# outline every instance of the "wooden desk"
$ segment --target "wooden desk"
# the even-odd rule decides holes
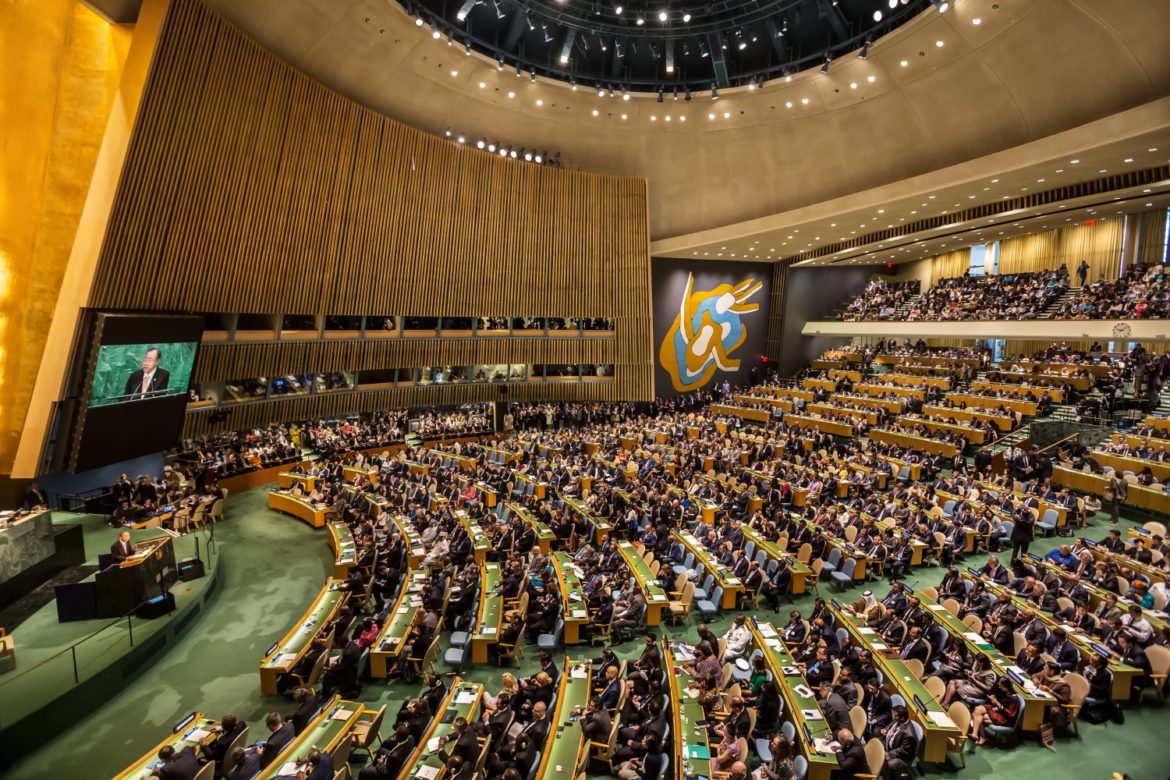
[[[1143,469],[1148,467],[1157,481],[1164,484],[1170,480],[1170,463],[1165,462],[1148,460],[1131,456],[1126,456],[1094,449],[1090,455],[1103,466],[1109,466],[1113,468],[1120,474],[1125,471],[1132,471],[1135,475],[1141,473]]]
[[[756,551],[763,550],[768,558],[786,562],[791,576],[791,592],[795,595],[804,594],[806,587],[806,579],[811,572],[809,567],[775,544],[764,539],[754,528],[745,525],[740,527],[744,534],[745,540],[754,542]]]
[[[894,395],[904,398],[913,398],[921,400],[925,400],[925,391],[921,389],[906,387],[898,385],[887,385],[871,383],[863,383],[855,386],[855,391],[862,394],[881,397],[881,396]]]
[[[827,373],[829,378],[837,382],[846,379],[853,383],[861,382],[863,378],[862,372],[858,370],[849,370],[837,368],[831,368]]]
[[[842,610],[834,599],[829,608],[835,619],[835,625],[848,631],[855,647],[870,650],[876,667],[881,670],[886,689],[901,696],[912,719],[922,727],[924,735],[923,760],[932,763],[942,763],[946,761],[948,741],[961,735],[959,730],[936,699],[926,688],[922,681],[898,658],[897,651],[885,645],[880,634],[868,627],[856,625],[853,618]]]
[[[267,695],[278,694],[277,679],[292,670],[309,651],[314,639],[333,618],[348,598],[348,593],[339,589],[340,583],[335,583],[333,578],[328,578],[311,605],[284,637],[270,648],[260,663],[261,692]]]
[[[660,625],[662,609],[668,604],[668,597],[658,584],[656,578],[639,552],[631,543],[623,541],[618,543],[618,550],[637,582],[647,603],[646,614],[646,623],[647,627]]]
[[[349,527],[343,523],[327,523],[329,544],[335,555],[334,570],[333,577],[338,580],[345,580],[349,575],[350,569],[356,565],[356,547]]]
[[[673,750],[672,766],[676,768],[675,777],[695,778],[699,777],[714,778],[712,760],[714,756],[711,751],[707,729],[702,724],[708,720],[698,698],[685,694],[686,689],[700,689],[691,673],[676,664],[668,639],[663,637],[663,657],[665,676],[669,682],[672,720]],[[682,772],[676,771],[681,766]]]
[[[1036,401],[1006,398],[1000,398],[990,395],[956,392],[946,393],[946,400],[958,404],[964,404],[969,407],[975,407],[991,409],[998,409],[1002,407],[1025,416],[1035,416],[1038,412],[1038,406]]]
[[[431,721],[410,758],[405,762],[403,771],[397,776],[402,780],[417,777],[424,766],[434,773],[435,780],[443,780],[445,764],[439,753],[428,751],[428,744],[432,738],[452,736],[454,719],[462,717],[470,724],[476,720],[481,705],[483,686],[477,683],[467,682],[456,676],[452,681],[450,689]],[[455,717],[448,722],[442,722],[447,711],[453,711]]]
[[[279,777],[290,777],[288,763],[305,759],[314,747],[332,756],[347,739],[366,712],[364,705],[359,702],[342,700],[336,695],[322,707],[320,712],[270,764],[257,776],[257,780],[274,780]]]
[[[1001,676],[1006,676],[1008,667],[1014,667],[1014,660],[1009,659],[1002,654],[990,643],[980,635],[971,631],[969,627],[935,600],[919,589],[915,593],[919,598],[924,611],[929,617],[941,626],[953,637],[959,639],[973,653],[984,655],[990,662],[993,669]],[[1024,698],[1024,713],[1021,723],[1022,730],[1029,732],[1038,731],[1043,720],[1045,706],[1054,700],[1049,696],[1034,695],[1022,686],[1013,682],[1013,690]]]
[[[843,406],[813,403],[806,406],[807,411],[814,414],[827,415],[838,414],[862,420],[871,425],[877,424],[879,416],[877,412],[864,409],[854,409]]]
[[[814,427],[829,434],[846,438],[852,438],[855,434],[855,430],[852,425],[828,419],[809,417],[801,415],[789,414],[784,417],[785,423],[802,427]]]
[[[1050,632],[1057,627],[1064,627],[1069,639],[1077,648],[1085,665],[1096,652],[1092,646],[1096,640],[1080,631],[1064,626],[1047,613],[1038,609],[1025,598],[1014,593],[1008,588],[1000,586],[989,579],[968,568],[960,570],[960,574],[965,581],[982,581],[987,591],[995,596],[1008,595],[1013,605],[1020,611],[1031,609],[1039,619],[1043,622]],[[1111,696],[1113,700],[1128,700],[1134,679],[1141,674],[1141,670],[1121,663],[1114,658],[1110,658],[1108,666],[1113,675],[1113,685]]]
[[[881,374],[880,379],[903,386],[918,388],[935,387],[944,390],[950,390],[953,383],[951,377],[944,377],[916,375],[896,373]]]
[[[767,385],[761,385],[754,388],[755,391],[772,396],[786,398],[800,398],[807,402],[813,402],[815,399],[815,394],[811,391],[802,389],[795,387],[782,387]]]
[[[113,780],[149,780],[155,776],[155,765],[159,762],[158,753],[164,746],[170,746],[179,751],[189,746],[195,750],[196,755],[200,754],[201,746],[210,744],[215,741],[216,735],[210,730],[217,725],[217,721],[205,717],[199,712],[193,712],[173,727],[170,734],[149,751],[116,776]]]
[[[538,548],[542,554],[548,555],[551,549],[551,543],[556,539],[555,535],[547,525],[541,521],[523,506],[512,502],[506,502],[502,519],[506,521],[510,515],[515,515],[533,530],[536,536]]]
[[[1082,392],[1086,392],[1092,388],[1095,383],[1095,378],[1088,376],[1068,376],[1061,374],[1055,374],[1007,371],[1001,369],[990,374],[999,380],[1010,383],[1026,381],[1033,384],[1056,387],[1066,384],[1072,389]]]
[[[472,543],[474,559],[481,567],[486,561],[487,552],[492,549],[492,545],[486,533],[476,521],[471,519],[465,510],[457,510],[453,513],[467,533]]]
[[[305,474],[286,472],[277,473],[277,484],[279,488],[286,489],[290,488],[295,484],[300,484],[307,495],[315,490],[317,477]]]
[[[573,513],[585,519],[594,528],[594,543],[599,546],[603,544],[612,530],[612,526],[606,519],[597,517],[579,498],[563,497],[564,504]]]
[[[541,760],[535,777],[541,780],[574,780],[577,774],[577,766],[585,742],[583,729],[577,724],[578,716],[583,713],[591,697],[591,661],[581,660],[575,666],[566,655],[559,680],[555,711],[551,715],[551,727],[545,744],[536,746],[541,753]]]
[[[750,420],[763,423],[769,422],[771,418],[771,414],[765,409],[748,408],[723,404],[710,404],[709,411],[713,415],[731,416],[746,420]]]
[[[422,463],[416,461],[406,460],[405,462],[407,465],[411,474],[418,475],[422,475],[426,476],[430,474],[430,465]]]
[[[583,588],[576,567],[568,553],[558,551],[552,555],[552,561],[560,586],[562,598],[564,627],[563,640],[566,645],[577,644],[580,640],[580,627],[590,621]]]
[[[500,581],[500,569],[498,564],[493,562],[482,566],[480,597],[476,623],[471,636],[472,648],[472,661],[476,664],[486,664],[488,660],[488,646],[499,642],[499,633],[503,615],[503,597],[496,592]],[[521,636],[516,642],[523,642],[525,637]]]
[[[406,649],[406,640],[418,612],[422,605],[421,598],[422,591],[430,578],[430,573],[414,570],[406,578],[386,621],[370,648],[369,667],[371,676],[377,678],[386,678],[392,666],[402,655]]]
[[[837,391],[837,382],[830,379],[807,378],[801,381],[802,386],[810,390],[821,389],[829,393]]]
[[[933,545],[908,535],[905,529],[897,525],[892,518],[886,518],[882,520],[875,520],[864,515],[862,516],[872,520],[874,527],[884,531],[888,530],[892,532],[894,536],[908,543],[911,549],[911,566],[923,566],[925,552]]]
[[[533,496],[538,500],[542,501],[546,498],[547,486],[547,482],[538,481],[528,475],[513,469],[511,471],[518,484],[523,486],[522,490],[527,495]]]
[[[948,423],[912,415],[904,414],[899,416],[898,422],[903,425],[910,426],[917,425],[933,432],[943,432],[962,437],[971,443],[977,445],[982,445],[985,440],[985,432],[980,429],[954,425]]]
[[[326,505],[315,505],[308,500],[275,490],[270,490],[268,494],[268,509],[279,511],[302,520],[315,528],[323,528],[326,523],[325,517],[327,509]]]
[[[948,458],[953,458],[958,451],[958,447],[954,444],[925,438],[920,436],[882,429],[872,429],[869,433],[869,439],[876,442],[892,444],[914,450],[936,453]]]
[[[675,529],[671,534],[674,539],[695,555],[695,560],[714,576],[716,583],[723,588],[722,600],[719,606],[724,610],[735,610],[738,594],[743,591],[743,583],[734,574],[731,570],[716,560],[690,532]]]
[[[373,468],[344,465],[343,470],[344,480],[355,484],[359,477],[363,477],[373,486],[377,486],[378,482],[378,470]]]
[[[1170,440],[1160,438],[1134,434],[1126,434],[1114,433],[1111,437],[1112,441],[1122,440],[1131,447],[1135,448],[1144,446],[1159,451],[1164,451],[1170,447]]]
[[[923,414],[934,416],[944,416],[971,423],[991,423],[1001,431],[1010,431],[1014,424],[1014,419],[1007,416],[943,406],[923,405],[922,410]]]
[[[1053,403],[1059,404],[1063,402],[1063,392],[1058,388],[1033,386],[1017,383],[995,382],[984,380],[978,380],[971,383],[970,388],[977,393],[1017,393],[1029,396],[1038,400],[1047,395]]]
[[[1068,487],[1073,490],[1103,497],[1109,479],[1104,476],[1054,465],[1052,483]],[[1153,489],[1130,483],[1127,487],[1127,506],[1133,506],[1162,514],[1170,514],[1170,495],[1161,490]]]
[[[1094,609],[1106,600],[1107,595],[1113,595],[1117,597],[1118,605],[1123,611],[1136,602],[1124,596],[1118,596],[1083,578],[1078,578],[1078,582],[1084,587],[1089,596],[1089,606]],[[1060,576],[1069,573],[1055,564],[1029,552],[1028,556],[1036,566],[1044,568]],[[1165,618],[1158,617],[1150,609],[1143,609],[1143,616],[1159,634],[1170,622]]]
[[[820,712],[819,705],[808,684],[783,640],[782,633],[770,623],[750,618],[749,623],[755,645],[760,650],[785,702],[784,717],[794,724],[796,735],[793,745],[793,749],[808,760],[808,780],[826,780],[839,767],[834,753],[817,753],[816,741],[835,738],[823,716],[810,720],[805,717],[804,712]],[[797,691],[798,686],[810,691],[810,695],[806,696]],[[793,673],[786,675],[785,668]]]
[[[829,397],[833,402],[841,404],[852,404],[869,408],[883,410],[891,414],[900,414],[905,408],[905,402],[860,395],[837,393]]]
[[[426,555],[426,548],[422,541],[421,536],[407,518],[401,515],[392,515],[392,520],[402,536],[406,544],[409,568],[413,569],[419,566]]]

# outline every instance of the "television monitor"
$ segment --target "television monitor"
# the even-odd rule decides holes
[[[203,329],[203,318],[191,316],[98,313],[94,322],[93,334],[86,360],[84,387],[74,441],[73,471],[82,471],[168,449],[177,442],[183,421],[191,378]]]

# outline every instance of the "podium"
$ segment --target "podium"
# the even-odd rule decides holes
[[[138,542],[136,553],[122,562],[103,568],[95,576],[98,618],[121,616],[150,600],[165,595],[178,579],[178,573],[171,536],[164,536]]]

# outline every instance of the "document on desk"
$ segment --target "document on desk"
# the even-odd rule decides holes
[[[295,662],[297,655],[294,653],[280,653],[273,659],[273,663],[277,665],[287,665]]]
[[[186,741],[193,742],[200,742],[206,738],[211,733],[207,730],[201,729],[195,729],[185,736]]]
[[[476,695],[474,691],[469,691],[465,690],[459,692],[455,697],[453,701],[454,704],[472,704],[476,699]]]
[[[955,724],[947,714],[947,713],[939,711],[929,711],[927,714],[930,719],[934,724],[944,728],[954,728]]]
[[[283,764],[277,774],[278,777],[297,777],[298,768],[295,761],[290,761]]]
[[[332,718],[333,720],[344,721],[350,718],[353,714],[353,710],[339,709],[333,713]]]
[[[439,737],[433,737],[428,740],[426,748],[428,753],[434,753],[438,751],[441,746]]]
[[[586,671],[583,667],[574,667],[569,674],[572,679],[584,679],[588,677],[588,673]]]
[[[438,776],[441,768],[437,767],[426,766],[424,765],[418,769],[414,777],[421,778],[424,780],[432,780]]]

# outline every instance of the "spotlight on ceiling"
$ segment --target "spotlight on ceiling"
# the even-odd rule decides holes
[[[664,88],[660,85],[657,92],[657,103],[664,103]]]
[[[682,17],[682,21],[685,23],[689,23],[691,19],[691,15],[688,13],[684,13]]]
[[[422,27],[425,23],[421,15],[416,15],[415,20],[415,26]]]
[[[494,8],[498,19],[503,19],[505,16],[505,14],[497,0],[493,0]]]
[[[524,159],[529,162],[533,161],[534,156],[532,151],[525,151],[524,155]]]
[[[666,22],[668,18],[668,15],[666,11],[660,11],[658,15],[659,22]]]
[[[477,148],[481,150],[486,148],[487,143],[485,139],[481,139],[477,140],[476,144]]]
[[[932,4],[937,8],[939,13],[945,13],[949,9],[950,5],[949,0],[931,0]]]
[[[705,44],[701,39],[699,45],[701,56],[701,58],[706,58],[710,55]]]
[[[619,4],[615,8],[615,14],[620,16],[623,12],[623,6]]]
[[[719,99],[719,96],[716,85],[713,81],[711,87],[711,98],[713,101]]]
[[[597,93],[599,97],[604,97],[605,95],[605,90],[603,86],[599,84],[597,89]]]
[[[621,88],[622,97],[623,101],[627,101],[630,99],[630,95],[628,87],[623,85]]]
[[[547,156],[547,151],[542,152],[538,152],[534,154],[534,161],[538,164],[542,163]]]
[[[465,0],[457,13],[457,19],[461,22],[465,21],[470,12],[476,4],[477,0]]]
[[[460,133],[457,137],[457,141],[460,145],[461,144],[465,143],[465,138],[464,134]]]
[[[879,22],[883,19],[883,14],[880,9],[873,12],[873,22]]]
[[[497,71],[503,71],[505,63],[503,55],[500,55],[497,60]]]
[[[499,145],[499,141],[493,141],[487,144],[487,150],[492,153],[496,152]]]
[[[452,136],[452,128],[448,127],[444,129],[444,133],[445,137],[449,137],[448,138]]]
[[[567,64],[569,61],[569,56],[576,37],[576,30],[571,27],[568,31],[560,53],[560,60],[561,64]]]
[[[832,59],[830,55],[826,55],[825,60],[820,70],[821,74],[828,74],[830,70],[830,67]]]
[[[866,38],[864,42],[863,46],[859,54],[859,59],[865,60],[868,56],[869,51],[872,41],[870,38]]]
[[[684,87],[685,92],[685,96],[684,98],[685,102],[690,102],[692,99],[692,95],[689,87]]]
[[[536,76],[534,68],[530,68],[529,73],[530,77],[530,81],[534,83],[536,82]]]

